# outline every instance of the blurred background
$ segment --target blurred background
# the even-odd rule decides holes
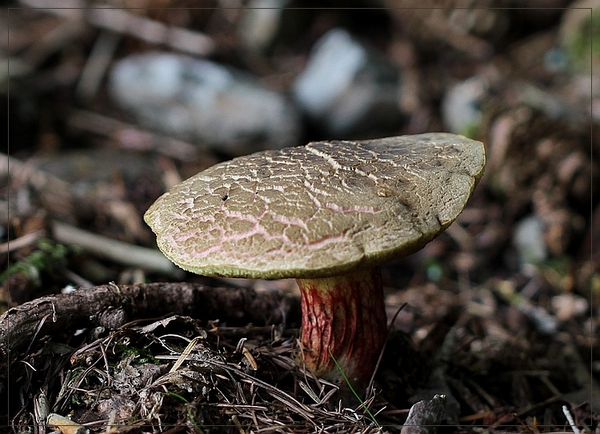
[[[175,280],[213,281],[178,271],[154,249],[154,237],[141,218],[148,206],[169,187],[220,161],[260,150],[299,145],[313,140],[370,138],[446,130],[485,142],[488,161],[485,174],[466,210],[449,230],[418,253],[384,269],[390,315],[406,300],[411,306],[398,316],[396,326],[411,333],[422,350],[433,349],[466,312],[484,349],[491,335],[506,348],[511,333],[525,334],[519,350],[552,371],[549,342],[541,352],[532,336],[567,334],[585,359],[584,370],[599,375],[598,348],[599,271],[600,217],[598,178],[600,143],[600,11],[592,0],[437,0],[403,1],[201,0],[62,1],[22,0],[8,2],[0,14],[0,38],[2,111],[0,217],[0,312],[36,297],[78,286]],[[295,291],[293,282],[227,281],[231,284]],[[529,405],[530,389],[519,389],[504,400]],[[569,391],[581,390],[566,381]]]

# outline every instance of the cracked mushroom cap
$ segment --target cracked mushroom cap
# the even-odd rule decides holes
[[[483,143],[445,132],[359,141],[330,141],[314,142],[304,146],[255,153],[215,165],[186,180],[161,196],[147,211],[144,218],[156,234],[159,248],[173,262],[186,270],[208,276],[246,277],[268,279],[291,277],[302,278],[326,277],[352,271],[360,267],[376,266],[393,259],[415,252],[450,225],[461,212],[483,171],[485,160]]]

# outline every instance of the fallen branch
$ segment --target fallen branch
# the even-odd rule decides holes
[[[72,293],[43,297],[10,309],[0,316],[0,391],[4,386],[4,381],[12,365],[26,357],[27,349],[32,348],[38,339],[82,328],[101,326],[116,328],[133,319],[159,317],[171,313],[191,316],[204,321],[227,318],[230,324],[273,324],[282,323],[292,308],[298,309],[298,303],[294,299],[280,293],[266,292],[258,293],[250,289],[209,287],[204,285],[184,283],[156,283],[118,286],[111,284],[82,289]]]
[[[161,253],[157,250],[133,245],[99,235],[75,227],[58,221],[52,221],[52,228],[53,238],[57,241],[66,245],[75,245],[90,253],[113,261],[127,266],[141,268],[148,271],[153,271],[174,277],[181,277],[181,271]]]

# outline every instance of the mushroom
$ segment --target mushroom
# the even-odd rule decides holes
[[[149,208],[144,217],[157,236],[158,247],[172,261],[185,270],[207,276],[240,277],[267,279],[296,278],[301,294],[302,318],[302,359],[316,374],[332,380],[341,379],[339,367],[348,378],[367,382],[372,374],[387,334],[387,321],[379,265],[417,251],[451,224],[461,212],[483,171],[486,157],[482,143],[449,133],[429,133],[360,141],[321,141],[302,146],[254,153],[215,165],[195,175],[164,194]]]

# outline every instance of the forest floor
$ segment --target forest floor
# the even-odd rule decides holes
[[[249,2],[209,0],[197,3],[171,0],[133,2],[128,8],[100,9],[101,2],[78,0],[72,9],[52,9],[45,1],[23,0],[0,12],[2,55],[10,68],[2,87],[8,139],[0,155],[0,258],[3,264],[0,287],[0,431],[45,433],[58,426],[61,433],[229,432],[233,433],[432,432],[432,427],[402,427],[415,403],[423,400],[426,409],[444,409],[435,423],[439,433],[519,432],[524,433],[595,432],[600,431],[600,261],[595,253],[600,245],[600,143],[598,107],[599,60],[598,11],[583,1],[553,0],[555,8],[519,9],[510,1],[488,0],[474,8],[461,1],[411,2],[412,8],[396,8],[393,1],[326,2],[327,7],[311,8],[301,1],[288,1],[289,11],[274,21],[279,27],[260,47],[250,46]],[[402,87],[398,103],[406,116],[394,126],[375,124],[342,137],[331,137],[318,122],[303,122],[291,146],[325,138],[364,138],[449,130],[451,115],[465,108],[451,105],[449,95],[456,91],[474,110],[459,131],[486,144],[487,168],[466,209],[449,229],[417,253],[382,268],[390,334],[373,382],[365,392],[318,378],[298,363],[300,314],[298,288],[293,280],[212,279],[177,270],[155,247],[154,235],[141,219],[146,209],[170,186],[234,154],[142,124],[112,101],[107,77],[114,62],[134,54],[158,51],[203,57],[247,72],[268,88],[286,95],[304,66],[315,43],[328,29],[344,27],[402,72]],[[255,142],[236,148],[235,155],[255,152]]]

